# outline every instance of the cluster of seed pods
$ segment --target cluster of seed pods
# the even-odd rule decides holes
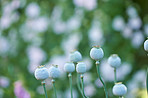
[[[86,65],[82,60],[82,56],[80,52],[78,51],[74,51],[70,53],[70,61],[66,63],[65,63],[64,67],[64,71],[68,73],[69,82],[71,91],[71,98],[73,98],[72,85],[72,74],[76,69],[77,75],[77,83],[78,89],[80,92],[83,98],[89,98],[85,95],[84,90],[84,85],[83,81],[84,75],[83,75],[86,71]],[[59,77],[60,77],[60,71],[58,67],[58,65],[52,65],[49,69],[47,68],[43,65],[40,65],[35,71],[35,77],[38,81],[39,79],[43,85],[45,93],[46,98],[48,98],[45,86],[45,79],[50,78],[52,79],[52,82],[55,93],[55,98],[57,98],[55,84],[55,79]],[[120,57],[116,54],[112,54],[108,59],[108,62],[110,66],[114,68],[114,85],[112,91],[115,96],[119,96],[119,98],[123,98],[123,97],[127,92],[127,87],[121,82],[117,82],[116,70],[121,66],[121,61]],[[100,62],[104,55],[104,52],[102,48],[98,46],[94,46],[90,51],[90,57],[94,60],[96,61],[96,67],[98,75],[99,78],[103,85],[106,97],[107,98],[108,98],[108,94],[105,83],[102,78],[101,75],[99,67]],[[148,51],[148,41],[147,39],[144,43],[144,47],[145,51]]]

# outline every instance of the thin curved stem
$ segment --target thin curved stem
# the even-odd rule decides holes
[[[80,74],[77,73],[77,85],[78,89],[82,96],[83,96],[80,85]]]
[[[117,79],[116,68],[114,68],[114,83],[118,82],[117,81]]]
[[[70,73],[68,74],[70,86],[71,92],[71,98],[73,98],[72,87],[72,74]]]
[[[52,80],[53,87],[55,95],[55,98],[57,98],[56,89],[55,84],[55,80]]]
[[[45,98],[48,98],[46,90],[45,83],[42,83],[44,90],[45,94]]]
[[[96,67],[99,78],[103,85],[106,97],[107,98],[108,98],[108,94],[105,83],[104,82],[102,79],[99,68],[99,61],[96,61]]]
[[[87,98],[84,92],[84,84],[83,79],[83,75],[81,75],[81,82],[82,90],[83,98]]]

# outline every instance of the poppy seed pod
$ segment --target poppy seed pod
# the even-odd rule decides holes
[[[112,66],[110,67],[117,68],[121,65],[121,61],[120,57],[116,54],[112,54],[108,59],[108,63]]]
[[[40,66],[36,69],[34,74],[36,79],[39,80],[44,80],[48,78],[49,76],[48,69],[42,65]]]
[[[76,64],[76,69],[77,73],[84,74],[86,71],[86,64],[82,62],[78,62],[77,66]]]
[[[127,87],[123,84],[120,82],[118,83],[116,83],[113,88],[113,90],[112,90],[114,95],[119,96],[124,96],[127,92]]]
[[[148,52],[148,38],[144,43],[144,50]]]
[[[75,71],[75,67],[74,63],[70,62],[69,62],[65,64],[64,67],[65,72],[70,73],[74,72]]]
[[[74,51],[70,53],[70,61],[74,62],[75,63],[81,61],[82,61],[82,56],[80,52],[78,51]]]
[[[49,77],[55,79],[53,78],[58,78],[60,75],[60,71],[58,67],[58,65],[52,65],[49,69]]]
[[[95,47],[93,47],[90,52],[90,57],[95,60],[97,61],[103,58],[104,54],[104,53],[101,47],[97,46]]]

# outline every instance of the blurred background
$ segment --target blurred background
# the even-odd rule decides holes
[[[147,98],[146,89],[146,68],[148,64],[148,59],[147,52],[144,51],[143,47],[143,43],[148,35],[148,0],[0,0],[0,98],[44,98],[44,92],[41,83],[35,79],[34,74],[35,69],[40,65],[43,64],[49,67],[53,64],[58,64],[61,71],[61,77],[55,81],[58,95],[58,98],[70,98],[69,82],[66,74],[63,70],[64,63],[68,62],[70,51],[76,49],[82,53],[83,60],[87,65],[87,72],[84,76],[85,88],[85,94],[91,98],[105,98],[104,91],[101,83],[97,77],[95,62],[90,58],[89,53],[92,46],[99,45],[103,48],[105,55],[101,62],[100,67],[101,73],[103,78],[106,83],[109,94],[109,98],[119,98],[112,94],[112,90],[114,78],[113,70],[107,62],[108,57],[112,54],[116,53],[122,58],[122,65],[117,71],[117,79],[125,84],[128,88],[128,92],[125,98]],[[76,86],[76,71],[73,75],[73,88],[74,98],[82,98]],[[54,96],[50,79],[46,79],[47,84],[46,86],[49,98],[54,98]]]

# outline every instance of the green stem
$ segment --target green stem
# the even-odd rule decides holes
[[[81,93],[80,81],[80,74],[77,73],[77,85],[78,89],[82,96],[83,96],[82,91]]]
[[[45,98],[48,98],[46,90],[45,83],[43,83],[43,86],[45,94]]]
[[[96,66],[97,72],[99,76],[99,78],[103,85],[106,97],[107,98],[108,98],[108,94],[105,83],[103,81],[100,73],[99,66],[99,61],[96,61]]]
[[[116,69],[115,67],[114,69],[114,83],[118,82],[117,81]]]
[[[82,90],[83,98],[87,98],[84,92],[84,84],[83,79],[83,75],[81,75],[81,82]]]
[[[70,86],[71,92],[71,98],[73,98],[72,87],[72,74],[70,73],[68,74]]]
[[[55,95],[55,98],[57,98],[56,89],[55,84],[55,80],[52,80],[53,87]]]
[[[147,96],[148,94],[148,67],[147,70],[147,77],[146,81],[147,89]]]
[[[125,98],[123,96],[119,96],[119,98]]]

